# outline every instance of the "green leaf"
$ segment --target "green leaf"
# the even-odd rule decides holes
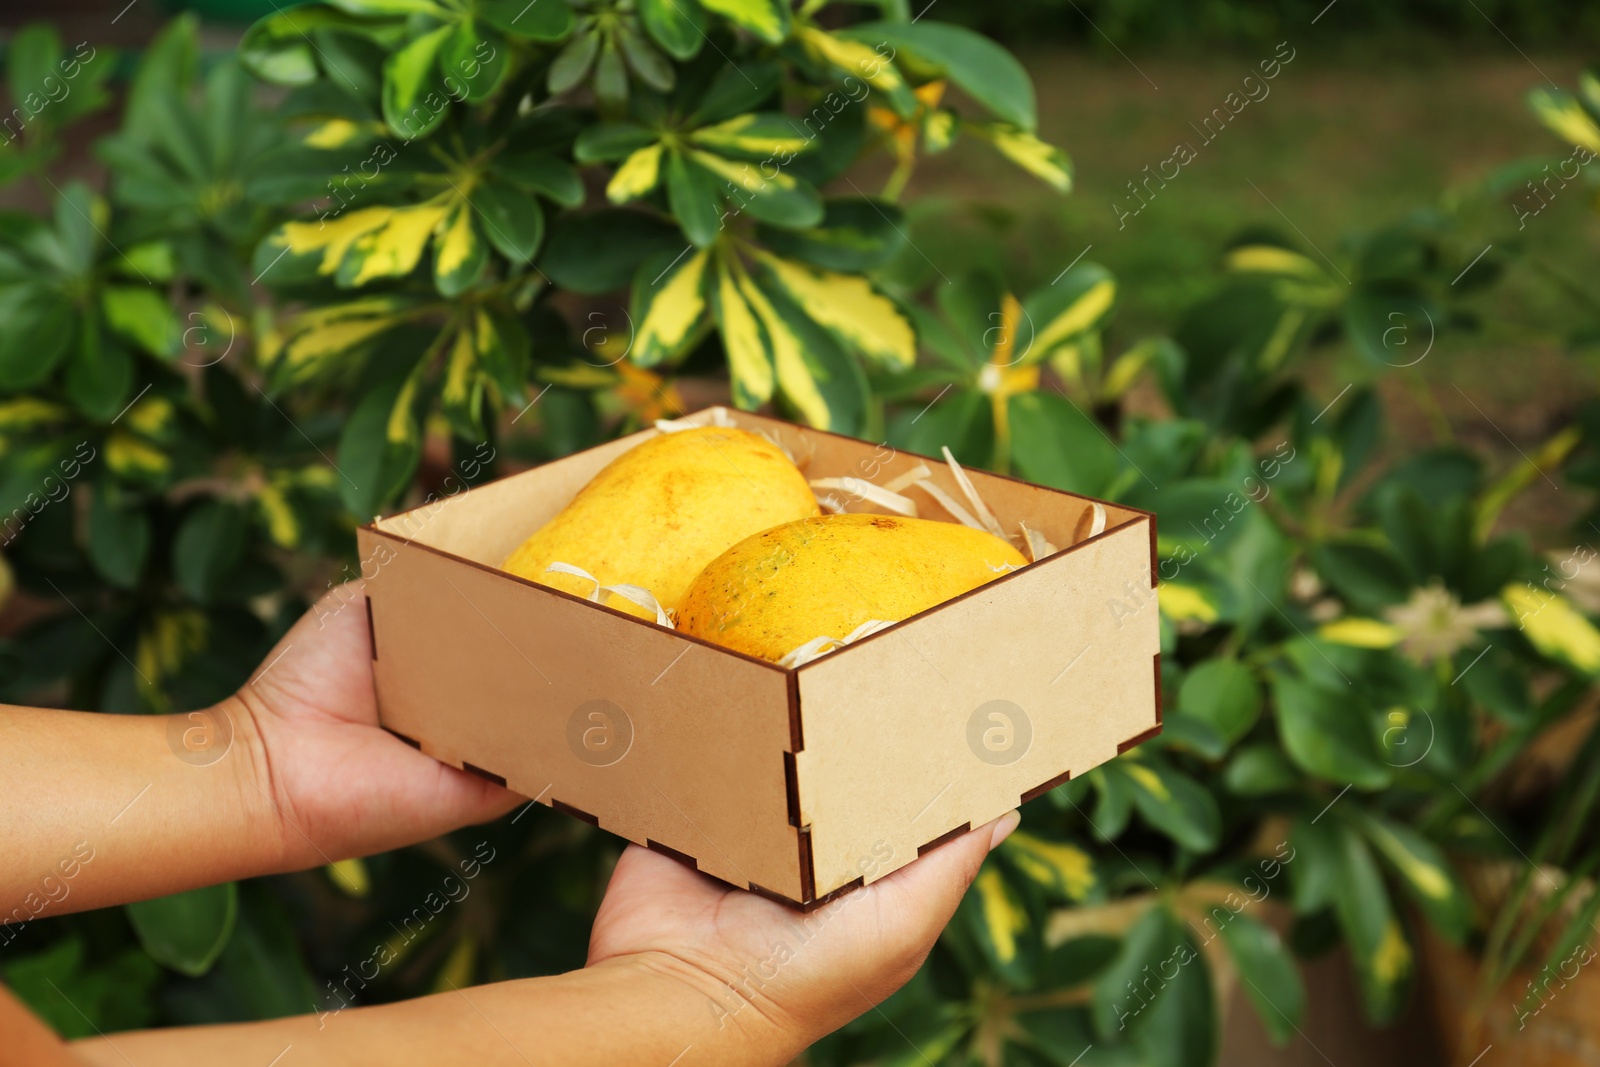
[[[990,39],[960,26],[931,22],[876,22],[860,24],[841,31],[840,35],[872,46],[885,41],[897,50],[903,49],[933,69],[928,73],[945,76],[998,117],[1030,132],[1037,123],[1034,90],[1025,68],[1008,50]]]
[[[22,284],[0,289],[0,320],[7,325],[0,333],[0,390],[14,391],[29,388],[44,380],[66,353],[74,332],[76,312],[70,302],[57,290],[37,284]]]
[[[692,59],[699,51],[705,41],[705,15],[696,0],[639,0],[639,14],[645,28],[651,37],[674,58],[680,60]]]
[[[171,546],[170,566],[180,588],[192,599],[201,603],[211,602],[221,590],[222,581],[238,562],[244,549],[247,524],[244,512],[233,503],[208,498],[187,512],[180,524]]]
[[[1297,791],[1303,781],[1301,773],[1289,762],[1275,745],[1259,744],[1243,746],[1237,750],[1224,771],[1223,782],[1228,790],[1238,796],[1256,797]]]
[[[1327,814],[1338,801],[1335,797],[1317,816],[1296,821],[1290,831],[1289,841],[1292,851],[1288,862],[1294,912],[1300,915],[1309,915],[1333,904],[1338,895],[1342,877],[1342,857],[1340,839],[1335,829],[1337,819],[1328,819]]]
[[[1035,391],[1010,397],[1008,403],[1013,444],[1012,459],[1017,471],[1029,480],[1069,491],[1093,496],[1102,493],[1122,467],[1121,459],[1101,428],[1073,402],[1053,392]]]
[[[1123,758],[1107,766],[1107,775],[1120,774],[1132,785],[1132,801],[1142,817],[1155,828],[1185,848],[1202,854],[1215,848],[1220,832],[1220,814],[1210,793],[1188,776],[1157,763]]]
[[[760,108],[777,93],[784,77],[784,68],[775,60],[752,60],[745,58],[736,66],[729,64],[718,71],[694,111],[686,121],[690,127],[723,121]]]
[[[208,972],[221,954],[233,931],[238,911],[238,891],[235,883],[230,882],[127,905],[125,910],[142,946],[158,962],[190,977],[197,977]]]
[[[1409,894],[1441,934],[1455,944],[1463,944],[1473,925],[1472,906],[1465,889],[1440,848],[1407,826],[1376,817],[1367,817],[1361,824],[1368,840],[1395,871]]]
[[[142,1028],[154,1023],[155,987],[162,980],[161,968],[139,949],[132,946],[108,959],[99,959],[91,966],[85,964],[83,943],[76,933],[59,938],[43,950],[26,955],[11,955],[4,964],[4,979],[11,992],[63,1038],[78,1039],[121,1030]]]
[[[418,14],[442,17],[444,11],[432,0],[328,0],[331,6],[352,15],[372,18],[401,17]]]
[[[125,347],[113,338],[106,338],[93,320],[84,323],[78,342],[69,356],[63,383],[66,394],[78,411],[96,421],[108,422],[122,410],[127,400],[134,376],[134,360]]]
[[[616,39],[629,68],[647,85],[660,92],[670,92],[675,85],[676,77],[672,63],[655,48],[646,37],[639,33],[629,22],[623,21],[618,26]]]
[[[1186,675],[1179,690],[1177,707],[1185,713],[1193,715],[1212,725],[1230,742],[1236,742],[1249,732],[1259,717],[1262,704],[1261,692],[1253,673],[1234,659],[1214,659],[1203,662]]]
[[[580,206],[584,200],[584,189],[582,180],[575,168],[565,160],[551,153],[539,152],[507,153],[496,157],[493,166],[494,176],[523,190],[541,195],[564,207],[570,208]]]
[[[665,173],[669,206],[690,242],[700,248],[709,247],[715,240],[722,227],[722,196],[715,177],[703,168],[687,161],[680,152],[671,152],[666,155]]]
[[[481,103],[496,91],[509,68],[510,47],[498,35],[485,32],[469,17],[457,23],[454,33],[448,38],[440,50],[439,58],[446,91],[458,99],[463,98],[469,103]]]
[[[769,44],[780,44],[788,35],[791,23],[788,3],[783,0],[698,0],[703,8],[725,18]]]
[[[561,214],[554,225],[539,266],[557,287],[586,295],[604,293],[628,286],[643,261],[666,250],[672,257],[685,249],[685,241],[677,227],[644,212],[622,209],[606,209],[579,215]]]
[[[143,572],[151,541],[151,528],[148,516],[144,510],[135,506],[124,506],[115,502],[109,485],[103,484],[92,493],[87,519],[88,555],[98,572],[115,586],[126,589],[136,586]]]
[[[1093,987],[1092,1010],[1096,1029],[1102,1039],[1113,1039],[1124,1033],[1153,990],[1145,990],[1142,998],[1137,991],[1146,978],[1147,968],[1154,972],[1176,947],[1177,928],[1169,914],[1159,904],[1152,904],[1129,928],[1123,938],[1119,953],[1099,975]]]
[[[11,38],[6,49],[6,60],[13,107],[39,113],[42,122],[52,121],[51,111],[46,105],[55,100],[54,91],[64,84],[57,67],[62,51],[59,35],[48,22],[35,22],[24,26]],[[30,96],[38,103],[29,103]],[[14,135],[7,133],[8,141]]]
[[[430,132],[442,121],[449,109],[436,73],[438,54],[456,29],[446,25],[417,38],[389,57],[384,64],[382,107],[385,120],[394,132],[409,139],[420,137]]]
[[[1132,1038],[1141,1055],[1141,1062],[1149,1067],[1208,1067],[1215,1062],[1218,1043],[1217,1023],[1218,1015],[1209,967],[1200,955],[1200,950],[1186,928],[1174,922],[1173,949],[1158,965],[1158,988],[1152,1003],[1138,1015]],[[1172,978],[1166,975],[1175,968]]]
[[[574,24],[574,17],[571,7],[563,0],[476,0],[475,9],[481,19],[498,30],[516,37],[544,42],[561,41],[571,32]]]
[[[169,301],[164,293],[150,286],[120,286],[108,285],[101,290],[101,306],[109,327],[150,354],[165,358],[174,354],[181,331]]]
[[[556,56],[549,69],[547,76],[547,88],[552,95],[558,95],[573,89],[583,81],[594,63],[601,43],[600,33],[593,30],[586,30],[573,37]],[[583,155],[578,155],[579,160],[583,162]]]
[[[1287,753],[1302,769],[1330,781],[1348,783],[1365,790],[1385,787],[1391,779],[1390,770],[1379,761],[1366,706],[1353,690],[1342,693],[1316,686],[1296,677],[1275,673],[1271,679],[1275,708]]]
[[[896,205],[864,198],[826,200],[823,219],[812,229],[798,230],[761,225],[758,229],[758,240],[778,255],[830,270],[861,274],[885,263],[905,245],[904,215]]]
[[[604,122],[584,127],[575,140],[573,148],[574,158],[581,163],[606,162],[620,162],[642,149],[659,143],[660,137],[659,131],[625,122]]]
[[[626,66],[613,38],[602,41],[600,52],[595,62],[592,86],[595,97],[603,113],[608,115],[622,112],[627,107],[628,91],[628,82]]]
[[[362,521],[378,514],[381,508],[408,485],[421,458],[421,434],[416,430],[414,418],[407,418],[413,395],[410,376],[392,379],[368,392],[347,419],[340,437],[337,466],[342,475],[341,490],[346,506]],[[391,434],[392,425],[402,432]]]
[[[544,217],[538,201],[496,181],[486,181],[475,194],[474,203],[482,212],[483,231],[492,245],[515,264],[530,264],[543,239]]]
[[[1415,967],[1413,951],[1393,908],[1379,871],[1367,845],[1353,829],[1340,826],[1340,881],[1334,901],[1335,912],[1356,966],[1367,1014],[1372,1023],[1380,1025],[1392,1021],[1402,1009]]]
[[[1234,914],[1220,928],[1221,938],[1236,966],[1247,993],[1272,1040],[1279,1046],[1286,1045],[1304,1017],[1306,997],[1298,970],[1291,956],[1274,930],[1245,914]]]

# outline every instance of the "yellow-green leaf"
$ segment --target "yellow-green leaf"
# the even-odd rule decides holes
[[[112,285],[101,289],[101,305],[108,325],[116,332],[132,341],[153,355],[168,356],[175,350],[179,335],[176,318],[166,295],[153,287],[134,285],[128,286]]]
[[[816,269],[764,253],[759,257],[777,282],[806,316],[828,330],[844,345],[876,363],[893,370],[909,368],[915,360],[916,341],[910,323],[894,302],[874,289],[865,277]]]
[[[42,425],[63,420],[70,417],[71,411],[63,406],[34,397],[23,396],[0,402],[0,431],[14,431],[30,429]]]
[[[1539,120],[1565,142],[1600,153],[1600,129],[1575,97],[1563,92],[1537,88],[1529,95],[1529,103]]]
[[[1032,133],[1009,125],[997,124],[989,128],[988,134],[996,149],[1018,166],[1063,194],[1071,190],[1072,176],[1070,163],[1063,150],[1040,139]]]
[[[624,160],[607,185],[606,194],[611,202],[621,204],[642,196],[654,189],[659,181],[663,147],[659,142],[636,150]]]
[[[740,115],[721,123],[701,128],[690,135],[690,139],[697,144],[715,151],[727,151],[774,156],[786,153],[800,153],[813,146],[815,142],[795,131],[793,120],[785,116],[764,116],[752,113]],[[781,130],[787,128],[787,134],[773,131],[773,125]]]
[[[327,865],[325,869],[331,881],[349,896],[360,898],[367,896],[371,887],[370,879],[362,858],[351,858]]]
[[[124,415],[122,420],[125,427],[150,438],[161,438],[171,429],[177,410],[168,398],[160,396],[151,396],[135,405]]]
[[[1530,643],[1543,654],[1566,663],[1585,674],[1600,674],[1600,631],[1565,598],[1552,592],[1525,584],[1511,584],[1502,589],[1502,599]]]
[[[1206,593],[1196,587],[1164,582],[1158,588],[1158,600],[1160,612],[1175,622],[1194,620],[1204,623],[1214,623],[1220,617],[1217,608]]]
[[[106,440],[105,453],[108,465],[116,474],[131,478],[157,478],[165,476],[170,471],[171,461],[166,454],[128,433],[115,432]]]
[[[347,119],[336,117],[325,121],[311,129],[302,137],[302,142],[309,147],[326,150],[341,147],[362,135],[365,129],[362,125]]]
[[[269,537],[279,548],[292,549],[297,548],[300,538],[300,523],[286,495],[280,487],[268,482],[257,491],[256,498],[266,524]]]
[[[704,280],[711,253],[700,249],[669,268],[667,275],[647,284],[641,276],[636,285],[633,310],[636,328],[631,357],[640,366],[653,366],[681,355],[697,335],[705,313],[706,300]]]
[[[799,26],[795,32],[796,38],[813,57],[866,81],[876,89],[886,92],[894,92],[902,87],[904,83],[897,69],[868,44],[839,37],[813,26]]]
[[[385,436],[389,444],[402,446],[414,443],[419,433],[414,408],[418,376],[414,372],[406,380],[399,392],[390,411],[386,426]]]
[[[775,384],[773,364],[766,340],[759,322],[743,297],[727,266],[723,263],[718,270],[717,319],[727,356],[736,402],[742,408],[754,408],[770,398]]]
[[[1396,627],[1383,621],[1367,618],[1348,617],[1330,621],[1317,629],[1317,636],[1332,643],[1362,648],[1377,649],[1391,648],[1399,643],[1404,634]]]
[[[451,296],[461,293],[471,286],[480,275],[487,259],[487,247],[475,229],[473,206],[463,196],[442,223],[434,247],[434,264],[436,284],[441,294]]]
[[[1002,963],[1008,963],[1015,959],[1017,952],[1016,935],[1026,929],[1027,919],[1025,911],[1013,900],[999,872],[994,867],[985,867],[974,882],[974,889],[978,895],[982,920],[997,959]]]
[[[1093,889],[1096,881],[1092,860],[1088,853],[1070,844],[1048,841],[1020,831],[1012,834],[1003,844],[1003,848],[1016,867],[1038,883],[1055,889],[1070,899],[1083,901]]]
[[[1308,257],[1288,249],[1272,245],[1245,245],[1230,250],[1224,258],[1224,267],[1232,272],[1287,275],[1318,279],[1325,277],[1322,268]]]
[[[781,43],[788,35],[790,27],[790,16],[787,0],[699,0],[700,6],[725,18],[771,44]]]
[[[383,228],[369,231],[356,238],[346,259],[339,268],[338,279],[342,285],[359,286],[377,278],[404,276],[414,269],[435,230],[443,220],[447,209],[446,204],[441,200],[393,210]]]
[[[1547,442],[1532,456],[1488,487],[1480,499],[1475,527],[1476,536],[1486,540],[1503,508],[1537,479],[1559,466],[1582,439],[1582,432],[1579,427],[1571,426],[1559,432]]]
[[[324,368],[332,358],[352,352],[397,324],[400,319],[390,316],[350,319],[311,328],[296,335],[284,346],[278,359],[274,361],[276,381],[287,383],[302,381],[314,376]]]
[[[806,361],[802,343],[750,277],[746,275],[740,278],[740,290],[762,324],[770,343],[778,386],[811,425],[826,428],[831,424],[831,412]]]
[[[1064,343],[1098,324],[1114,304],[1117,290],[1115,280],[1108,277],[1095,282],[1048,322],[1034,324],[1035,333],[1031,350],[1035,358],[1042,358]]]
[[[471,986],[474,978],[477,955],[477,941],[470,935],[462,938],[452,949],[436,977],[432,989],[433,993],[447,993]]]
[[[307,222],[291,222],[283,224],[269,240],[274,246],[286,248],[292,255],[304,255],[320,250],[324,253],[317,269],[320,274],[333,274],[354,242],[363,236],[386,225],[398,209],[388,206],[377,206],[343,213],[331,219]]]

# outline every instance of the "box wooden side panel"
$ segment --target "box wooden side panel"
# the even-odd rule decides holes
[[[1151,583],[1149,518],[1143,517],[800,669],[798,681],[806,749],[797,756],[801,821],[810,826],[816,891],[820,896],[865,874],[868,882],[914,859],[919,847],[967,824],[978,825],[1018,805],[1025,793],[1068,772],[1076,776],[1117,755],[1119,743],[1150,729],[1158,719],[1153,661],[1159,647],[1156,599]]]
[[[797,901],[804,899],[798,830],[791,824],[784,763],[791,735],[787,676],[779,670],[686,639],[662,628],[366,528],[359,532],[373,614],[376,685],[382,723],[448,764],[476,766],[529,797],[596,817],[601,827],[641,844],[651,842],[694,858],[701,870],[738,886],[754,885]]]

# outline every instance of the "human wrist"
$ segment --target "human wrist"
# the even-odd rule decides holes
[[[269,733],[263,710],[242,692],[226,698],[200,713],[190,713],[190,718],[201,717],[226,736],[227,750],[214,759],[227,772],[229,788],[236,794],[249,849],[247,860],[257,873],[265,874],[304,869],[325,862],[315,844],[296,828],[298,824],[286,809],[288,802],[277,787],[269,744]]]
[[[616,984],[621,994],[656,1011],[658,1018],[668,1018],[680,1023],[685,1043],[692,1043],[705,1062],[783,1067],[832,1028],[819,1029],[757,992],[744,989],[712,968],[674,953],[648,949],[595,962],[578,973],[602,976]]]

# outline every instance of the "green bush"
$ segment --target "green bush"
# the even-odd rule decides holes
[[[1252,48],[1306,32],[1337,38],[1364,40],[1383,34],[1479,42],[1499,48],[1505,44],[1501,32],[1524,46],[1558,47],[1600,29],[1600,16],[1588,5],[1572,0],[1483,0],[1471,5],[1442,0],[1407,0],[1401,4],[1376,0],[1341,0],[1328,12],[1323,5],[1280,0],[1263,3],[1220,0],[1019,0],[1000,5],[975,0],[940,0],[939,16],[1018,45],[1046,40],[1070,40],[1110,52],[1108,41],[1125,48],[1188,45],[1201,42]]]
[[[1248,234],[1228,250],[1212,291],[1165,337],[1121,337],[1114,277],[1085,261],[1028,294],[983,271],[921,283],[894,195],[920,154],[975,137],[1061,190],[1069,184],[1065,157],[1033,136],[1033,92],[1017,63],[987,40],[889,7],[883,20],[843,27],[770,0],[539,5],[536,19],[510,0],[348,0],[264,19],[229,60],[202,71],[193,23],[176,22],[139,62],[120,129],[96,145],[113,176],[107,196],[74,182],[56,190],[49,216],[0,215],[0,298],[13,326],[0,340],[0,513],[11,515],[5,551],[32,620],[0,647],[0,698],[131,713],[202,708],[237,687],[312,597],[354,571],[353,527],[373,515],[679,412],[679,385],[713,386],[810,422],[1158,511],[1161,595],[1114,606],[1113,615],[1161,612],[1163,735],[1028,804],[1022,829],[993,856],[925,968],[901,994],[813,1049],[813,1062],[1079,1062],[1212,1063],[1218,1044],[1215,957],[1225,952],[1271,1035],[1287,1041],[1308,1011],[1295,957],[1347,944],[1371,1019],[1394,1020],[1415,978],[1422,930],[1510,962],[1527,953],[1526,927],[1478,911],[1458,867],[1536,854],[1577,887],[1594,862],[1592,767],[1581,759],[1534,825],[1492,819],[1494,785],[1525,746],[1571,716],[1600,670],[1600,635],[1523,536],[1500,522],[1520,490],[1569,461],[1576,486],[1596,485],[1592,414],[1506,473],[1448,442],[1381,467],[1373,459],[1385,419],[1372,381],[1414,367],[1439,330],[1471,325],[1474,294],[1500,267],[1438,212],[1373,232],[1328,262],[1272,234]],[[525,817],[361,861],[26,926],[0,961],[14,989],[45,1012],[52,982],[91,1015],[47,1017],[65,1032],[334,1010],[333,983],[381,944],[399,959],[364,995],[374,999],[577,967],[617,841],[537,805]],[[483,861],[477,890],[415,937],[395,926],[467,855]],[[1365,361],[1349,388],[1310,388],[1309,359],[1339,345]],[[879,146],[889,196],[867,196],[858,159]],[[45,163],[56,132],[39,126],[29,169]],[[1151,419],[1125,401],[1141,391],[1171,414]]]

